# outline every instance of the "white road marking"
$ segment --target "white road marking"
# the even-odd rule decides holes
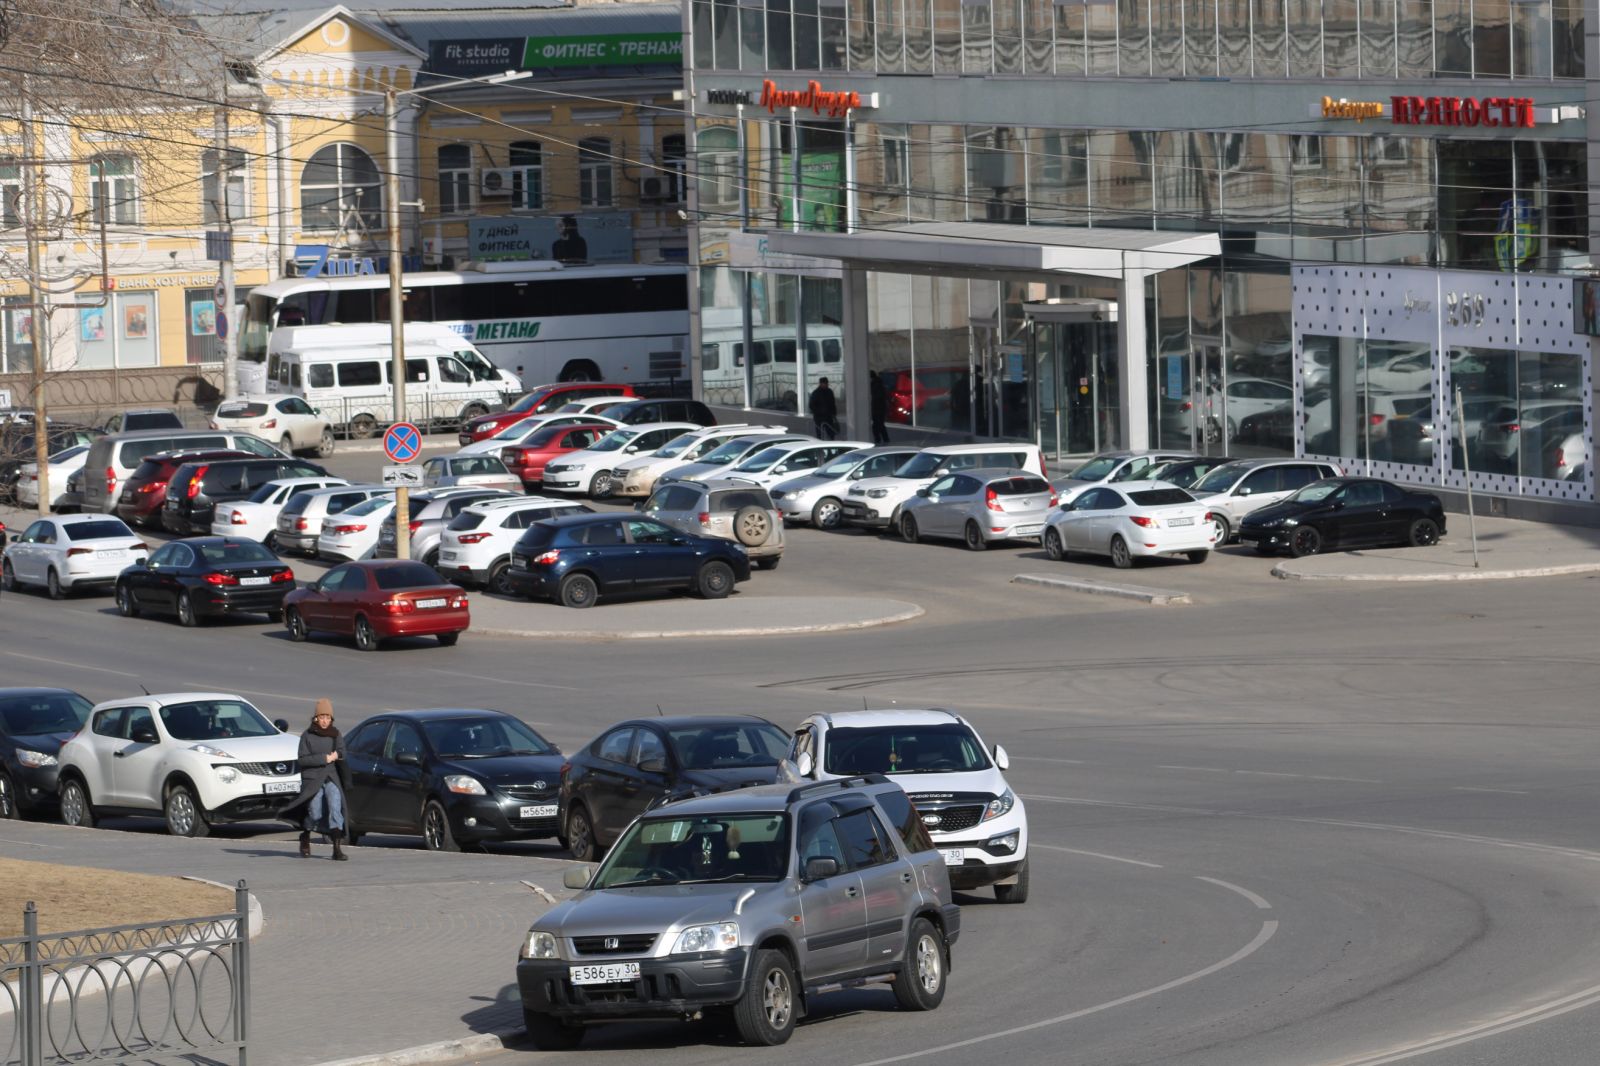
[[[1228,773],[1232,771],[1223,768],[1205,767],[1178,765],[1157,765],[1159,769],[1202,772],[1221,773]]]
[[[1247,958],[1268,942],[1277,930],[1279,922],[1270,920],[1265,922],[1252,941],[1226,959],[1161,985],[1063,1015],[960,1041],[859,1064],[857,1066],[883,1066],[987,1043],[1023,1033],[1053,1026],[1118,1007],[1180,987],[1225,969]]]
[[[1197,875],[1198,879],[1218,886],[1234,892],[1244,897],[1254,904],[1258,909],[1272,909],[1272,905],[1261,896],[1240,886],[1218,879]]]
[[[1101,806],[1172,813],[1204,815],[1210,816],[1224,813],[1218,810],[1168,805],[1142,804],[1081,798],[1062,797],[1033,794],[1022,794],[1025,800],[1073,805]]]
[[[1081,855],[1156,869],[1164,868],[1159,864],[1101,853],[1066,847],[1039,843],[1035,841],[1030,841],[1029,848],[1039,848],[1073,854]]]
[[[1010,755],[1008,754],[1011,761],[1028,761],[1080,765],[1084,764],[1084,760],[1017,755]]]
[[[1522,790],[1515,790],[1484,787],[1456,786],[1452,790],[1461,791],[1521,795],[1529,795],[1530,792]]]
[[[81,663],[68,662],[25,653],[10,651],[0,651],[0,653],[12,657],[53,664],[77,670],[83,670],[110,674],[126,677],[137,678],[142,675],[132,672],[92,666]]]
[[[54,845],[30,841],[17,840],[9,838],[0,838],[0,843],[11,844],[47,849],[51,849],[55,847]]]

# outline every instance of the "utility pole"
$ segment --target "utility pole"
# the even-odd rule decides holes
[[[387,164],[386,201],[388,229],[388,264],[392,358],[391,375],[394,403],[393,422],[408,421],[405,394],[404,324],[401,249],[401,228],[399,167],[398,92],[391,87],[385,91],[386,145]],[[396,559],[410,558],[409,488],[402,485],[396,487],[394,517]]]
[[[228,76],[224,70],[222,85],[222,104],[216,112],[215,130],[218,158],[215,170],[218,189],[216,210],[222,236],[221,259],[219,266],[220,308],[218,321],[225,322],[223,342],[224,397],[235,397],[239,390],[237,354],[237,335],[240,324],[234,321],[235,279],[233,256],[233,231],[230,206],[231,183],[233,166],[230,150],[229,108],[227,104]]]
[[[29,161],[24,171],[26,175],[25,196],[29,299],[32,309],[30,316],[30,335],[32,358],[35,461],[38,475],[38,514],[42,517],[49,514],[53,498],[49,484],[46,379],[48,332],[45,295],[41,282],[43,268],[40,244],[40,224],[44,206],[40,191],[43,176],[37,170],[43,157],[31,101],[31,79],[24,76],[22,80],[21,122],[26,143],[25,154]]]

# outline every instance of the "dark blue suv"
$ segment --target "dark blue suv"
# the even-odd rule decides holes
[[[568,516],[531,524],[512,551],[507,579],[514,593],[528,598],[544,598],[574,608],[591,607],[600,595],[658,590],[692,590],[705,599],[722,599],[750,575],[750,562],[744,547],[732,541],[692,535],[645,516],[593,514]]]

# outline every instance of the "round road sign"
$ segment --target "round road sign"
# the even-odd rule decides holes
[[[417,457],[421,447],[420,432],[416,426],[408,422],[398,422],[388,428],[383,440],[383,445],[386,456],[392,461],[398,463],[409,463]]]

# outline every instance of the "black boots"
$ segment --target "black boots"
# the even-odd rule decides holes
[[[332,859],[338,861],[347,861],[348,857],[344,852],[341,845],[344,837],[343,830],[335,830],[329,834],[332,844]]]
[[[302,858],[308,858],[311,856],[310,831],[302,831],[299,837],[299,853]]]

